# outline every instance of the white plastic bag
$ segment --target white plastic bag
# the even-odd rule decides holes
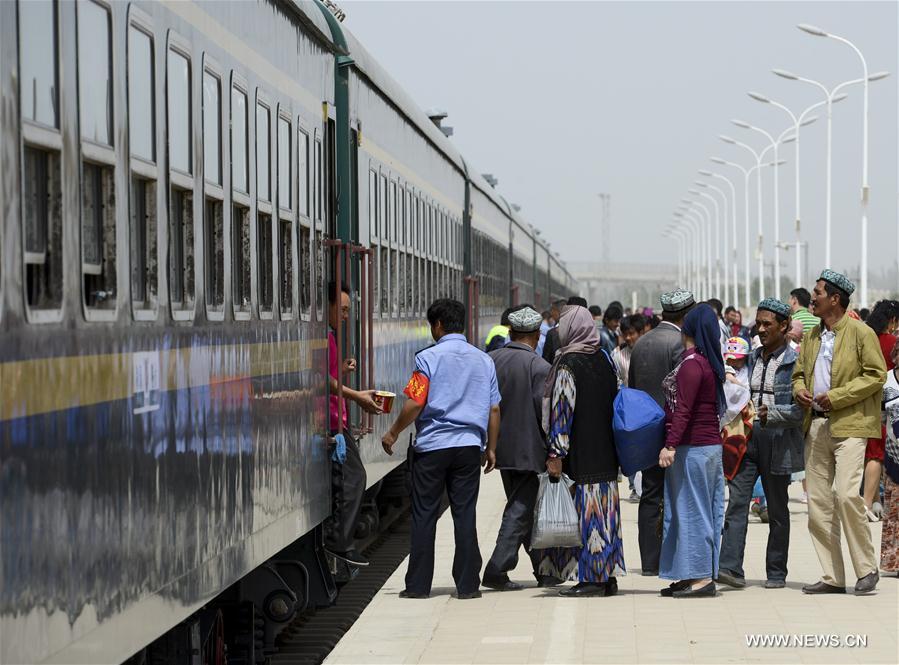
[[[575,483],[564,473],[558,482],[552,482],[547,472],[539,474],[539,488],[535,508],[531,542],[531,549],[540,549],[556,547],[582,547],[580,523],[570,489]]]

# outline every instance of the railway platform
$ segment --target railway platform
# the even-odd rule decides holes
[[[424,600],[399,599],[407,566],[404,560],[326,660],[326,664],[432,663],[899,663],[899,580],[894,576],[882,578],[875,595],[809,596],[801,593],[801,585],[818,580],[820,568],[807,532],[807,506],[799,501],[800,485],[791,485],[792,526],[788,583],[785,589],[767,590],[762,587],[767,526],[750,516],[746,562],[747,588],[738,591],[719,585],[718,597],[701,599],[664,599],[657,594],[664,581],[640,575],[636,525],[637,504],[622,501],[622,521],[628,576],[619,577],[619,595],[608,598],[571,599],[557,596],[556,590],[536,588],[525,556],[510,577],[529,586],[518,592],[483,591],[483,598],[461,601],[451,596],[454,590],[450,571],[453,551],[452,521],[448,510],[438,523],[435,576],[431,598]],[[505,501],[498,472],[483,477],[478,504],[478,533],[483,559],[490,557]],[[749,639],[787,639],[788,646],[750,646]],[[879,553],[880,523],[869,525]]]

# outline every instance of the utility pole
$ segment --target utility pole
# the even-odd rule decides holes
[[[608,193],[598,193],[601,203],[600,226],[600,234],[601,250],[600,254],[601,260],[604,264],[608,264],[611,260],[610,255],[611,231],[611,218],[610,203],[611,195]]]

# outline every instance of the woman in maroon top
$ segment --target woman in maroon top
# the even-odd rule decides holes
[[[686,316],[682,329],[685,348],[681,362],[663,381],[666,397],[667,434],[665,448],[660,452],[659,465],[667,469],[664,490],[664,519],[659,577],[675,581],[660,594],[673,597],[713,596],[717,593],[713,579],[717,576],[720,542],[724,518],[724,484],[719,417],[724,407],[724,364],[722,359],[717,318],[713,310],[703,303]]]
[[[885,453],[886,432],[883,427],[881,437],[868,439],[865,454],[864,483],[863,493],[867,518],[872,522],[880,520],[883,511],[879,492]],[[899,302],[887,300],[878,301],[865,321],[877,334],[888,372],[895,368],[891,355],[892,349],[896,342],[895,332],[899,321]]]

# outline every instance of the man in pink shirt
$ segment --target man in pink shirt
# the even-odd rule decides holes
[[[336,283],[332,282],[328,286],[329,311],[328,352],[329,376],[329,427],[331,436],[343,435],[346,445],[345,461],[332,461],[332,515],[327,524],[325,539],[325,547],[331,554],[353,566],[368,566],[368,561],[354,548],[354,534],[360,511],[367,480],[358,445],[348,426],[348,399],[367,412],[375,414],[381,413],[381,407],[375,399],[375,390],[354,390],[343,383],[343,376],[356,371],[356,359],[345,358],[342,363],[342,370],[338,377],[338,368],[341,364],[338,354],[336,331],[340,323],[348,321],[350,306],[349,288],[345,284],[341,284],[339,295]],[[341,389],[344,396],[342,410],[338,393]]]

